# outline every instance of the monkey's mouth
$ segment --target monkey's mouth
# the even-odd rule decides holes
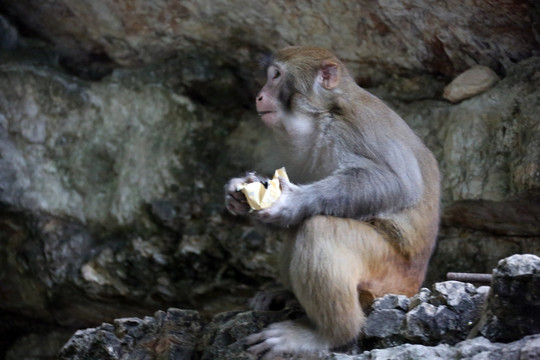
[[[262,111],[257,113],[259,114],[257,115],[262,116],[269,113],[273,113],[275,111]]]

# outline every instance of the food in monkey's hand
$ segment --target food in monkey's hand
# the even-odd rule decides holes
[[[269,207],[281,196],[281,190],[279,180],[279,176],[288,180],[285,168],[283,167],[276,170],[274,174],[273,179],[265,182],[261,182],[241,183],[235,190],[243,192],[252,210],[261,210]]]

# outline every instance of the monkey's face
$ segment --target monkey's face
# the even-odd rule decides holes
[[[334,99],[337,93],[335,90],[339,83],[341,70],[339,61],[329,52],[318,48],[291,47],[280,50],[276,53],[273,61],[267,70],[267,81],[257,96],[256,101],[256,108],[266,126],[285,133],[296,139],[311,134],[319,118],[333,107]]]
[[[256,105],[257,111],[265,125],[271,128],[275,127],[278,125],[283,114],[283,110],[279,103],[280,87],[281,89],[284,77],[281,70],[277,65],[273,64],[268,67],[267,72],[267,81],[256,97]]]

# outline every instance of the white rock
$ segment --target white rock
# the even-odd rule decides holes
[[[494,85],[499,79],[496,73],[488,67],[477,65],[464,72],[455,78],[450,84],[445,87],[443,94],[444,98],[452,102],[457,102],[477,95],[485,91]]]

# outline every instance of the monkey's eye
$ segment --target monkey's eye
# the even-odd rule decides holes
[[[281,75],[281,73],[277,70],[276,70],[272,78],[272,80],[278,79]]]

